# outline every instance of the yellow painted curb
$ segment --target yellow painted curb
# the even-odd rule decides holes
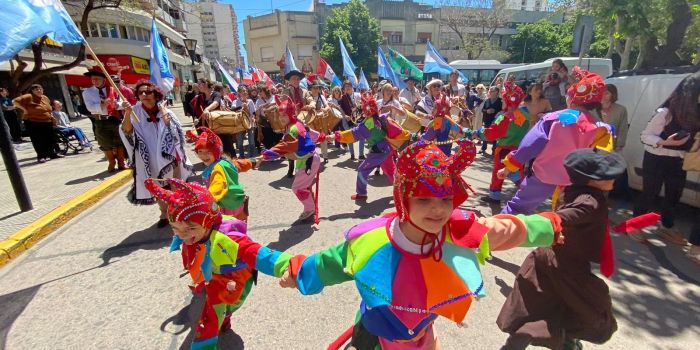
[[[133,170],[122,171],[108,178],[97,186],[74,198],[31,223],[5,240],[0,241],[0,267],[7,263],[11,260],[63,225],[107,196],[130,182],[133,177]]]

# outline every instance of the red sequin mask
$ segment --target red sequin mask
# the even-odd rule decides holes
[[[434,117],[440,117],[449,116],[450,104],[448,97],[443,93],[442,93],[436,98],[434,107],[433,112]]]
[[[363,114],[367,117],[371,117],[377,115],[379,109],[373,94],[368,92],[363,94],[361,99],[362,107]]]
[[[219,207],[207,188],[197,183],[188,183],[182,180],[172,178],[167,180],[170,190],[160,187],[158,183],[153,179],[149,179],[145,180],[145,186],[152,195],[168,205],[168,214],[171,222],[193,222],[201,225],[207,229],[210,229],[221,222],[222,216]]]
[[[511,81],[507,81],[503,87],[502,100],[504,105],[506,109],[517,108],[525,97],[524,91],[517,85]]]
[[[199,135],[195,143],[194,149],[197,151],[201,149],[205,149],[211,152],[215,159],[219,159],[222,154],[222,142],[220,138],[210,129],[202,126],[199,130]]]

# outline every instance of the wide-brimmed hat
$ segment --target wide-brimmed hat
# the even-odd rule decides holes
[[[443,85],[443,84],[442,80],[438,79],[432,79],[426,85],[425,84],[426,88],[430,88],[432,86],[437,84],[441,86]]]
[[[98,76],[103,78],[105,79],[108,77],[103,73],[104,72],[91,70],[91,71],[86,72],[82,75],[90,77],[94,76]]]
[[[286,79],[284,80],[291,80],[289,79],[293,76],[297,76],[301,79],[305,78],[305,74],[298,70],[294,69],[285,74],[284,78]]]

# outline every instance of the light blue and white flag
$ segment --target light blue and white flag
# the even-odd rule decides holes
[[[342,38],[339,37],[340,47],[343,64],[343,76],[345,77],[352,83],[353,87],[357,87],[358,83],[357,77],[355,73],[356,68],[350,57],[344,44]]]
[[[357,89],[362,90],[368,90],[370,89],[369,84],[366,78],[362,68],[360,68],[360,80],[357,86]]]
[[[4,38],[0,42],[0,62],[9,60],[20,51],[42,36],[46,35],[54,41],[66,44],[81,43],[85,40],[59,0],[0,0],[0,32]]]
[[[424,60],[424,64],[423,73],[438,73],[447,75],[456,70],[450,66],[444,58],[439,53],[433,46],[429,40],[426,46],[426,51]],[[469,80],[464,76],[462,72],[457,71],[461,80],[466,84]]]
[[[175,80],[170,68],[170,62],[168,56],[167,51],[162,42],[157,27],[155,17],[152,22],[150,46],[150,80],[160,87],[163,92],[166,93],[170,92],[173,88]]]
[[[237,92],[238,90],[239,85],[237,81],[230,75],[219,61],[217,58],[216,62],[217,66],[222,76],[224,81],[229,87],[232,91]]]
[[[284,71],[285,75],[289,73],[290,71],[294,70],[298,71],[300,70],[296,67],[292,53],[287,45],[285,53],[285,62]]]
[[[400,75],[393,71],[381,47],[378,47],[377,58],[378,56],[378,76],[391,80],[393,85],[401,89],[405,88],[406,86],[405,82],[402,80]]]

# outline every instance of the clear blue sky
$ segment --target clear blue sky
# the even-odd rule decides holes
[[[243,21],[247,16],[260,16],[271,12],[271,9],[290,10],[294,10],[301,11],[310,9],[312,0],[261,0],[257,1],[245,0],[220,0],[219,3],[225,3],[232,4],[238,20],[238,29],[241,46],[241,54],[247,59],[243,45],[245,42],[244,36]],[[350,0],[325,0],[327,4],[345,3]],[[413,0],[419,3],[434,4],[436,0]]]

